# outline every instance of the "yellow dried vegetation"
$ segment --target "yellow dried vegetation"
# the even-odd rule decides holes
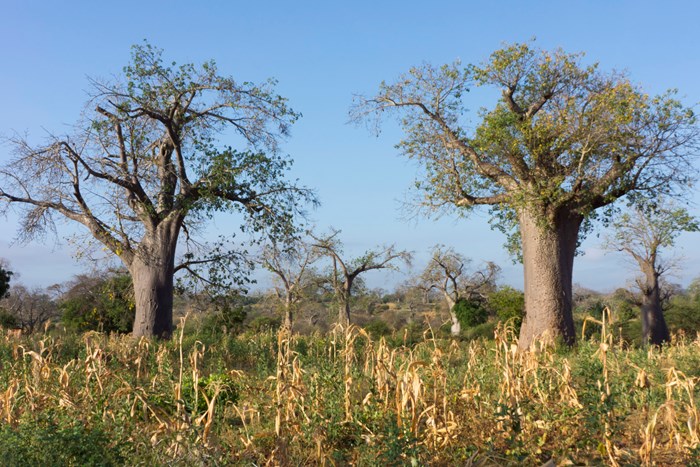
[[[609,329],[609,311],[599,320],[588,319],[583,326],[600,326],[600,334],[574,349],[555,349],[544,344],[527,353],[518,350],[516,333],[508,326],[498,326],[493,341],[462,342],[435,338],[429,329],[417,345],[405,346],[406,338],[376,340],[358,326],[337,327],[325,336],[297,336],[284,329],[274,334],[222,336],[214,340],[188,336],[184,318],[174,342],[133,341],[128,338],[90,333],[74,338],[56,332],[33,337],[3,334],[0,344],[0,429],[15,429],[40,412],[58,413],[87,426],[98,426],[129,462],[162,464],[371,465],[540,465],[550,462],[555,465],[603,464],[612,465],[687,465],[700,451],[700,420],[696,388],[700,371],[700,341],[683,339],[664,349],[633,349],[614,341]]]

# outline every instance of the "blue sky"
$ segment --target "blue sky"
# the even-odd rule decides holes
[[[108,77],[119,72],[129,59],[130,46],[145,39],[164,50],[166,58],[182,63],[216,59],[221,72],[243,80],[260,81],[272,76],[279,81],[278,92],[288,98],[292,107],[303,114],[283,148],[295,161],[293,175],[317,191],[323,206],[310,214],[322,230],[330,226],[342,229],[348,254],[359,254],[375,245],[392,243],[416,253],[415,271],[425,264],[430,247],[437,243],[449,245],[478,262],[492,259],[503,267],[502,281],[520,287],[522,271],[502,250],[503,236],[489,229],[486,214],[475,213],[468,221],[451,218],[405,220],[401,202],[407,195],[417,170],[393,149],[402,133],[390,123],[378,139],[361,127],[345,124],[353,94],[371,94],[382,80],[391,81],[411,66],[427,62],[438,64],[461,59],[463,63],[480,62],[505,43],[535,39],[538,47],[586,52],[587,60],[600,62],[602,69],[622,69],[651,94],[677,87],[687,104],[700,103],[700,39],[697,33],[700,3],[692,1],[551,1],[433,2],[390,1],[318,2],[260,1],[256,2],[170,1],[72,2],[0,1],[0,134],[25,133],[37,143],[49,132],[69,132],[85,103],[86,77]],[[0,258],[6,258],[25,284],[42,287],[65,280],[88,266],[71,259],[71,246],[61,240],[71,229],[59,228],[59,238],[23,245],[12,243],[18,224],[12,215],[5,220],[0,239]],[[574,282],[604,291],[626,284],[635,272],[617,256],[600,252],[600,240],[593,236],[583,244],[586,254],[575,261]],[[700,274],[700,255],[693,235],[682,236],[683,273],[673,280],[684,284]],[[407,276],[377,274],[369,279],[371,285],[389,287]],[[476,96],[466,102],[473,113],[488,102]],[[0,164],[11,156],[7,146],[0,146]],[[700,199],[695,191],[688,195],[697,203]],[[697,204],[692,212],[700,216]]]

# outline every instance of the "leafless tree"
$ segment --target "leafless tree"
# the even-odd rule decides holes
[[[309,282],[315,276],[309,274],[311,264],[315,262],[319,256],[318,250],[312,247],[309,243],[300,239],[284,245],[274,242],[265,245],[259,260],[263,267],[275,275],[276,280],[275,291],[284,308],[284,319],[283,324],[288,330],[292,330],[293,318],[296,307],[303,297],[303,293]]]
[[[44,290],[37,288],[31,290],[22,285],[15,285],[8,296],[0,301],[0,305],[9,315],[13,317],[17,324],[22,330],[23,333],[30,334],[37,330],[48,321],[59,315],[56,304],[52,297]]]
[[[339,302],[339,309],[338,322],[343,325],[350,325],[351,307],[351,301],[354,284],[360,275],[372,270],[388,269],[397,270],[397,261],[409,266],[413,257],[408,251],[398,250],[392,245],[369,250],[359,257],[351,259],[343,258],[342,244],[338,238],[340,230],[332,230],[330,234],[323,237],[313,237],[315,241],[314,247],[319,251],[330,258],[332,264],[330,274],[330,282]]]

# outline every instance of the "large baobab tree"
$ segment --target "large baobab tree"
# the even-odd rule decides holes
[[[330,234],[324,237],[314,237],[315,241],[314,246],[317,250],[331,259],[332,265],[330,273],[330,281],[339,303],[338,323],[346,326],[350,324],[352,291],[355,282],[360,275],[372,270],[388,269],[397,270],[397,261],[409,266],[413,255],[403,250],[397,250],[394,245],[369,250],[359,257],[352,259],[343,258],[342,245],[338,238],[340,230],[333,230]]]
[[[123,262],[133,281],[136,304],[133,336],[170,336],[172,328],[173,276],[183,269],[205,280],[225,276],[208,274],[209,266],[234,264],[241,257],[235,251],[212,247],[206,255],[191,249],[196,233],[201,233],[203,225],[217,212],[239,212],[244,230],[282,238],[293,231],[293,218],[303,202],[314,199],[310,192],[283,179],[290,160],[278,155],[278,144],[298,116],[274,90],[274,82],[255,84],[220,75],[214,62],[179,66],[163,64],[162,51],[146,44],[133,47],[131,63],[124,68],[123,76],[113,82],[91,81],[92,95],[83,118],[72,136],[51,136],[44,145],[33,145],[20,136],[11,140],[16,157],[0,169],[0,212],[14,206],[24,213],[20,236],[29,240],[53,224],[54,215],[83,225],[89,234]],[[241,143],[240,151],[219,143],[221,138]],[[176,255],[176,249],[183,238],[188,248],[185,254]]]
[[[673,247],[678,236],[683,232],[694,232],[699,230],[699,224],[683,207],[677,206],[667,200],[662,199],[649,206],[638,206],[634,209],[619,216],[613,223],[614,233],[607,238],[607,247],[626,253],[636,262],[643,275],[636,280],[641,292],[641,310],[642,336],[644,344],[660,345],[670,341],[670,334],[663,314],[660,278],[675,266],[676,261],[671,258],[662,258],[662,249]]]
[[[582,228],[596,211],[633,192],[656,193],[678,191],[694,178],[689,156],[695,150],[698,132],[692,111],[675,99],[672,92],[651,98],[620,73],[604,73],[595,65],[584,65],[580,54],[544,51],[518,43],[493,53],[487,62],[462,68],[459,64],[415,67],[393,83],[382,83],[376,96],[357,98],[351,113],[359,121],[392,113],[398,116],[406,136],[398,145],[406,156],[418,162],[423,172],[417,181],[420,206],[433,214],[452,210],[463,216],[477,206],[490,206],[494,222],[513,234],[523,259],[526,316],[520,334],[520,348],[529,348],[535,339],[562,340],[570,345],[575,339],[572,310],[572,274],[574,258]],[[465,121],[465,98],[472,87],[494,87],[502,93],[495,104],[478,112],[479,120],[472,123]]]
[[[452,335],[458,335],[461,331],[461,325],[453,306],[461,299],[472,300],[485,300],[487,293],[495,289],[495,281],[500,269],[496,264],[488,262],[484,269],[469,272],[468,268],[470,260],[452,249],[441,245],[436,245],[433,249],[431,259],[418,280],[421,288],[428,290],[434,289],[439,291],[445,299],[449,310],[452,323],[451,328]]]

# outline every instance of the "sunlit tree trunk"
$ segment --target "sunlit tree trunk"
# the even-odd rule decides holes
[[[173,308],[175,253],[178,235],[180,228],[180,221],[175,220],[163,221],[153,233],[147,233],[141,244],[129,268],[133,281],[135,305],[135,318],[132,335],[137,338],[141,336],[167,338],[171,336],[173,329]]]
[[[451,320],[451,336],[458,336],[461,331],[461,325],[456,314],[454,310],[455,300],[447,293],[444,294],[449,311]]]
[[[541,338],[552,343],[560,340],[569,345],[574,343],[575,335],[572,311],[572,271],[579,230],[583,219],[580,215],[570,215],[566,210],[562,210],[546,222],[526,211],[520,213],[520,225],[524,271],[525,315],[520,333],[519,345],[520,349],[529,349],[533,343]]]

